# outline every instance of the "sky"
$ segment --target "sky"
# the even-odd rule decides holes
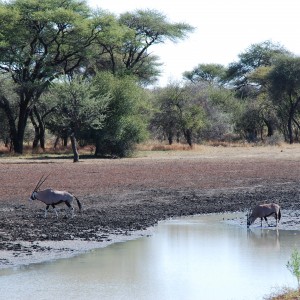
[[[170,42],[154,46],[148,50],[159,57],[162,64],[162,74],[158,82],[158,86],[164,86],[173,81],[181,81],[183,71],[190,71],[199,64],[216,63],[226,66],[230,63],[238,60],[238,55],[246,50],[250,45],[269,40],[275,43],[279,43],[294,54],[300,55],[300,29],[299,22],[300,0],[295,0],[180,0],[88,0],[87,2],[91,7],[104,9],[117,15],[128,11],[132,12],[138,9],[154,9],[163,13],[169,22],[185,22],[196,28],[186,39],[175,44]]]

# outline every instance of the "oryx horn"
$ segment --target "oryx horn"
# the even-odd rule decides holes
[[[38,182],[34,190],[35,191],[37,191],[46,180],[50,175],[50,172],[47,177],[46,175],[45,179],[43,174],[42,176]]]

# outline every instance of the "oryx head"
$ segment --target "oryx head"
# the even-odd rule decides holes
[[[251,211],[252,210],[248,209],[246,214],[247,220],[247,227],[249,227],[253,222],[253,218],[251,212]]]
[[[46,175],[45,179],[43,174],[42,176],[38,182],[33,192],[32,193],[30,198],[29,199],[30,201],[35,200],[37,199],[37,195],[38,191],[41,186],[46,180],[49,176],[50,175],[49,173],[47,177]]]

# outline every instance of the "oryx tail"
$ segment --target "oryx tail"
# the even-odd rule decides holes
[[[73,195],[77,202],[78,207],[80,212],[81,212],[82,208],[82,204],[81,203],[77,197]]]

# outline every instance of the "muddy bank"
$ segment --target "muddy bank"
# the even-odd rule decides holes
[[[300,148],[282,150],[276,148],[264,149],[243,149],[239,151],[227,149],[221,149],[229,153],[208,153],[204,151],[165,157],[150,157],[120,160],[89,160],[75,165],[69,161],[43,160],[0,161],[0,268],[10,267],[16,264],[41,261],[54,258],[71,256],[90,249],[104,246],[112,242],[149,234],[148,229],[159,221],[173,217],[207,213],[216,213],[230,211],[244,211],[259,203],[274,202],[279,203],[285,212],[280,225],[282,229],[299,229],[300,193],[300,168],[299,164]],[[44,205],[38,201],[29,205],[28,198],[41,175],[52,173],[44,186],[71,191],[79,197],[83,205],[81,214],[75,205],[75,218],[66,218],[64,206],[58,206],[59,219],[50,209],[47,219],[44,219]]]
[[[261,187],[243,189],[201,191],[203,190],[157,190],[143,191],[122,195],[122,204],[100,207],[96,205],[84,208],[81,214],[77,212],[75,218],[66,218],[64,208],[59,209],[59,219],[51,211],[44,220],[44,210],[35,206],[24,205],[20,206],[2,205],[0,212],[1,219],[0,224],[1,232],[0,255],[1,253],[0,268],[52,259],[72,256],[92,249],[106,246],[112,243],[150,234],[149,227],[156,225],[158,221],[173,217],[197,214],[231,211],[243,211],[250,207],[253,203],[270,201],[282,204],[283,211],[280,229],[300,229],[299,185],[290,184],[272,186],[272,190]],[[106,196],[110,198],[120,197],[120,194]],[[81,199],[85,203],[90,203],[89,199]],[[246,229],[245,220],[241,220],[240,225],[244,223]],[[258,219],[256,225],[260,225]]]

